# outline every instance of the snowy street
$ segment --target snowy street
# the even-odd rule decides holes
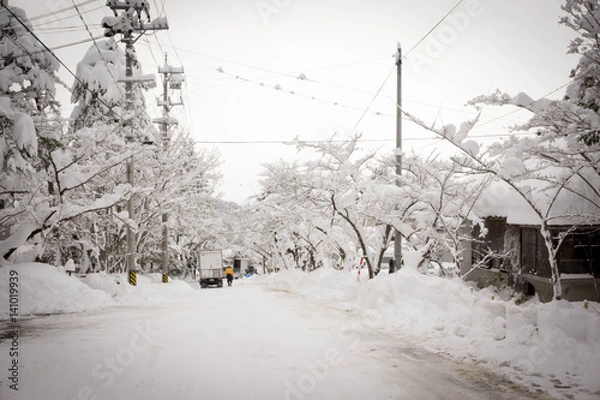
[[[19,391],[10,390],[4,373],[0,389],[0,399],[253,399],[495,399],[537,398],[500,378],[482,372],[477,366],[455,363],[377,331],[379,321],[355,310],[327,304],[270,288],[258,280],[235,281],[233,288],[199,290],[194,282],[194,291],[180,299],[147,306],[117,306],[91,312],[29,318],[21,320],[20,345],[21,357]],[[2,370],[7,368],[9,341],[5,340],[0,345]]]
[[[600,400],[600,0],[462,1],[294,1],[0,0],[0,400],[272,400],[343,399],[446,400]]]

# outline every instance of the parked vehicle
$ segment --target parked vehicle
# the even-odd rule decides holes
[[[439,262],[431,259],[427,259],[422,263],[421,263],[417,269],[420,272],[426,275],[433,276],[442,276],[445,274],[443,268]]]
[[[223,287],[223,283],[224,275],[223,271],[222,250],[204,250],[200,252],[200,266],[199,270],[200,274],[199,281],[201,288],[206,288],[210,286]]]
[[[235,280],[241,277],[244,277],[248,271],[249,260],[245,258],[235,258],[233,261],[233,268],[235,276]]]

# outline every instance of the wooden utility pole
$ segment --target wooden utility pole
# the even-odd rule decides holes
[[[402,100],[402,73],[402,54],[400,45],[398,42],[396,60],[397,72],[397,93],[396,116],[396,185],[400,187],[400,181],[399,177],[402,173]],[[401,268],[402,264],[402,236],[399,230],[396,228],[394,242],[394,257],[396,270]]]
[[[134,44],[145,32],[168,29],[166,18],[160,18],[150,21],[149,6],[146,2],[137,2],[114,0],[107,0],[107,4],[113,11],[115,17],[103,17],[102,26],[105,30],[104,35],[110,37],[119,34],[123,35],[122,41],[126,47],[125,55],[126,59],[126,73],[124,79],[119,79],[120,82],[125,82],[126,96],[125,101],[126,119],[126,127],[131,131],[125,133],[126,139],[131,142],[136,138],[135,129],[132,119],[134,114],[134,102],[133,83],[154,82],[154,78],[133,78],[133,64],[135,60],[135,53]],[[127,254],[126,261],[129,283],[133,286],[137,286],[137,269],[135,260],[136,246],[136,236],[130,222],[127,228]],[[133,189],[134,183],[133,156],[130,156],[126,164],[127,181]],[[135,208],[133,191],[127,203],[127,208],[130,221],[135,221]],[[142,16],[145,12],[149,23],[142,23]],[[134,39],[133,34],[138,32],[141,34]]]
[[[126,173],[127,179],[132,191],[127,202],[127,208],[130,221],[127,225],[127,256],[126,261],[129,278],[129,283],[133,286],[137,286],[137,269],[135,261],[136,240],[136,236],[131,225],[135,218],[135,208],[133,190],[134,185],[133,160],[133,155],[131,155],[126,162]],[[129,118],[133,110],[133,93],[131,80],[133,73],[133,60],[131,55],[134,50],[133,45],[133,39],[130,32],[124,36],[123,40],[126,45],[126,74],[125,78],[126,92],[126,110]],[[132,131],[130,140],[133,140],[134,135]],[[133,125],[131,129],[133,132]]]
[[[165,62],[163,66],[158,68],[158,72],[163,75],[163,93],[162,100],[158,100],[158,105],[163,107],[162,118],[153,119],[153,122],[159,124],[161,128],[162,149],[166,158],[169,144],[169,136],[168,132],[169,128],[178,122],[169,116],[169,112],[174,105],[181,105],[183,102],[174,102],[169,98],[168,89],[181,89],[181,84],[183,80],[183,67],[173,67],[168,64],[167,57],[165,53]],[[162,279],[163,283],[167,283],[169,270],[168,261],[168,212],[163,209],[162,218],[162,240],[161,244],[162,258]]]

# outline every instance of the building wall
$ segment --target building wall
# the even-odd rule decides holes
[[[484,222],[488,233],[483,239],[479,237],[479,228],[473,229],[473,243],[463,245],[465,253],[471,248],[472,260],[468,257],[464,257],[465,262],[461,265],[461,272],[466,279],[477,282],[480,287],[492,285],[497,286],[508,285],[523,293],[531,295],[537,293],[542,301],[550,301],[552,297],[551,273],[548,258],[548,252],[538,227],[509,225],[500,218],[489,218]],[[563,298],[570,300],[593,300],[600,299],[600,227],[583,227],[573,230],[568,227],[555,227],[553,234],[557,245],[559,238],[564,238],[557,256],[563,284]],[[479,268],[472,267],[480,263]]]

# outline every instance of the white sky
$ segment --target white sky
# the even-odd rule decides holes
[[[146,73],[156,72],[163,59],[161,48],[168,53],[171,65],[185,67],[187,83],[183,95],[185,108],[175,109],[172,114],[190,128],[200,147],[217,148],[221,154],[224,179],[221,189],[225,199],[241,202],[258,191],[257,176],[263,163],[296,157],[295,148],[281,143],[297,137],[307,140],[326,140],[336,133],[342,139],[351,132],[383,82],[383,89],[355,130],[363,133],[364,147],[377,146],[382,152],[391,151],[395,145],[395,104],[396,82],[393,56],[400,41],[404,55],[457,4],[457,0],[433,0],[426,2],[402,0],[219,0],[152,0],[151,17],[167,15],[170,29],[140,39],[135,46]],[[498,88],[513,94],[524,91],[536,98],[546,95],[569,81],[569,72],[577,62],[577,56],[566,55],[567,46],[574,33],[557,23],[564,0],[464,0],[403,62],[403,107],[429,122],[458,123],[473,115],[472,110],[462,108],[467,100]],[[32,20],[40,37],[50,48],[90,38],[79,16],[72,10]],[[444,145],[406,121],[403,128],[403,149],[427,155],[434,151],[445,152]],[[111,13],[104,0],[76,0],[81,6],[83,16],[94,36],[102,35],[101,18]],[[30,18],[72,6],[71,0],[11,0],[9,4],[24,8]],[[477,134],[497,134],[527,116],[522,111],[476,129]],[[73,71],[91,42],[55,50],[57,54]],[[60,88],[65,117],[69,115],[71,107],[67,91]],[[482,123],[509,111],[485,109]],[[156,117],[160,113],[151,100],[160,93],[156,90],[149,92],[150,114]],[[61,67],[60,76],[70,85],[74,79]],[[295,79],[302,72],[310,81]],[[550,96],[556,98],[565,93],[563,89]]]

